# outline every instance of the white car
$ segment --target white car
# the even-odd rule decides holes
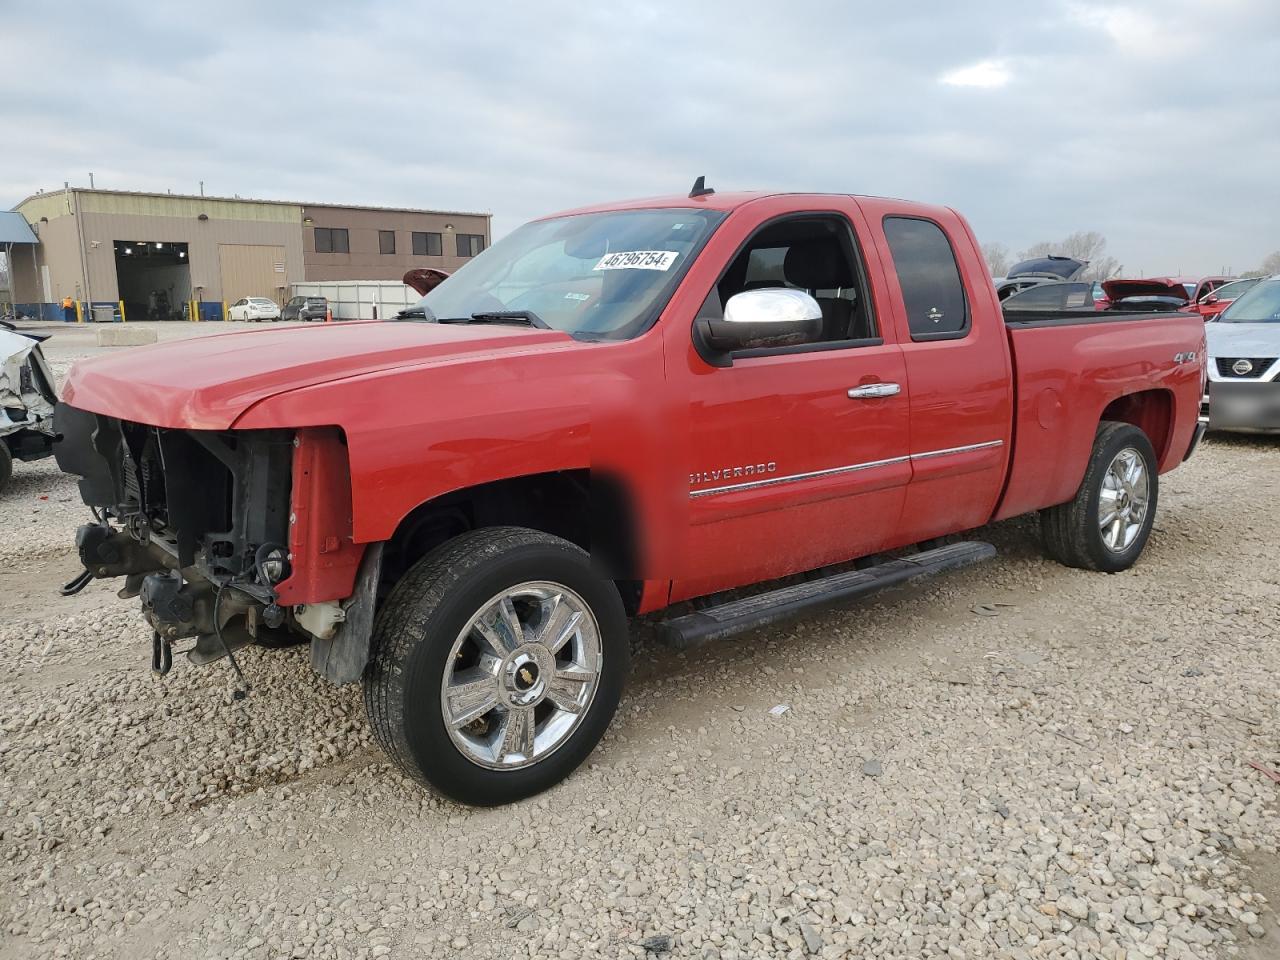
[[[228,308],[228,319],[249,321],[280,320],[280,308],[276,303],[267,298],[255,297],[241,298]]]
[[[56,434],[53,425],[54,407],[57,401],[53,375],[42,354],[39,343],[48,337],[19,331],[11,324],[0,321],[0,490],[4,487],[11,475],[13,460],[33,461],[51,455]]]
[[[1264,433],[1280,433],[1280,275],[1262,281],[1240,296],[1220,315],[1206,324],[1209,382],[1201,414],[1209,429]]]

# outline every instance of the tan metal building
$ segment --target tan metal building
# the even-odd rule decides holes
[[[192,300],[204,317],[220,316],[221,306],[247,296],[266,297],[283,304],[293,283],[311,280],[397,280],[414,267],[435,266],[451,272],[490,244],[490,214],[297,203],[70,188],[27,198],[14,208],[33,228],[39,243],[12,248],[12,301],[29,313],[58,314],[64,297],[101,308],[123,302],[129,319],[177,319],[188,314]]]

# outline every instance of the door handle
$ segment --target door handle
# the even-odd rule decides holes
[[[868,384],[847,390],[847,396],[852,399],[865,399],[884,398],[899,395],[902,387],[897,383],[891,383],[882,382]]]

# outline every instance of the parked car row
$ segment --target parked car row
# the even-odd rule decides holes
[[[228,319],[234,321],[325,320],[329,310],[327,298],[318,296],[294,296],[282,308],[270,299],[261,297],[248,297],[238,300],[228,308]]]
[[[1044,282],[1023,289],[1004,298],[1001,304],[1006,313],[1033,311],[1115,310],[1156,313],[1187,310],[1190,295],[1185,285],[1179,280],[1171,278],[1149,278],[1145,279],[1115,279],[1104,281],[1069,280]]]
[[[1003,277],[995,281],[1003,306],[1006,311],[1091,309],[1105,310],[1122,306],[1127,310],[1159,312],[1171,309],[1197,313],[1206,321],[1216,318],[1237,298],[1258,284],[1263,278],[1226,279],[1212,278],[1196,282],[1173,278],[1116,279],[1107,281],[1055,280],[1041,279],[1031,284],[1020,278],[1021,289],[1013,290]]]
[[[1260,433],[1280,433],[1280,277],[1239,279],[1212,277],[1195,280],[1168,278],[1116,279],[1094,283],[1078,280],[1040,280],[1002,298],[1003,313],[1010,322],[1055,315],[1065,317],[1082,311],[1166,314],[1171,312],[1196,313],[1206,321],[1208,375],[1202,400],[1200,420],[1208,429]]]

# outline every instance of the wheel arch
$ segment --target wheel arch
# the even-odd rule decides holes
[[[629,616],[638,610],[642,593],[640,525],[634,498],[622,479],[605,471],[579,468],[509,477],[449,491],[418,504],[401,519],[385,545],[382,578],[384,588],[390,588],[418,560],[448,540],[472,530],[503,526],[524,527],[560,537],[586,550],[603,575],[616,583]]]
[[[1169,463],[1174,417],[1174,397],[1171,390],[1156,388],[1129,393],[1113,399],[1100,414],[1100,422],[1113,421],[1131,424],[1144,432],[1150,441],[1155,452],[1159,470],[1163,472],[1175,464]]]

